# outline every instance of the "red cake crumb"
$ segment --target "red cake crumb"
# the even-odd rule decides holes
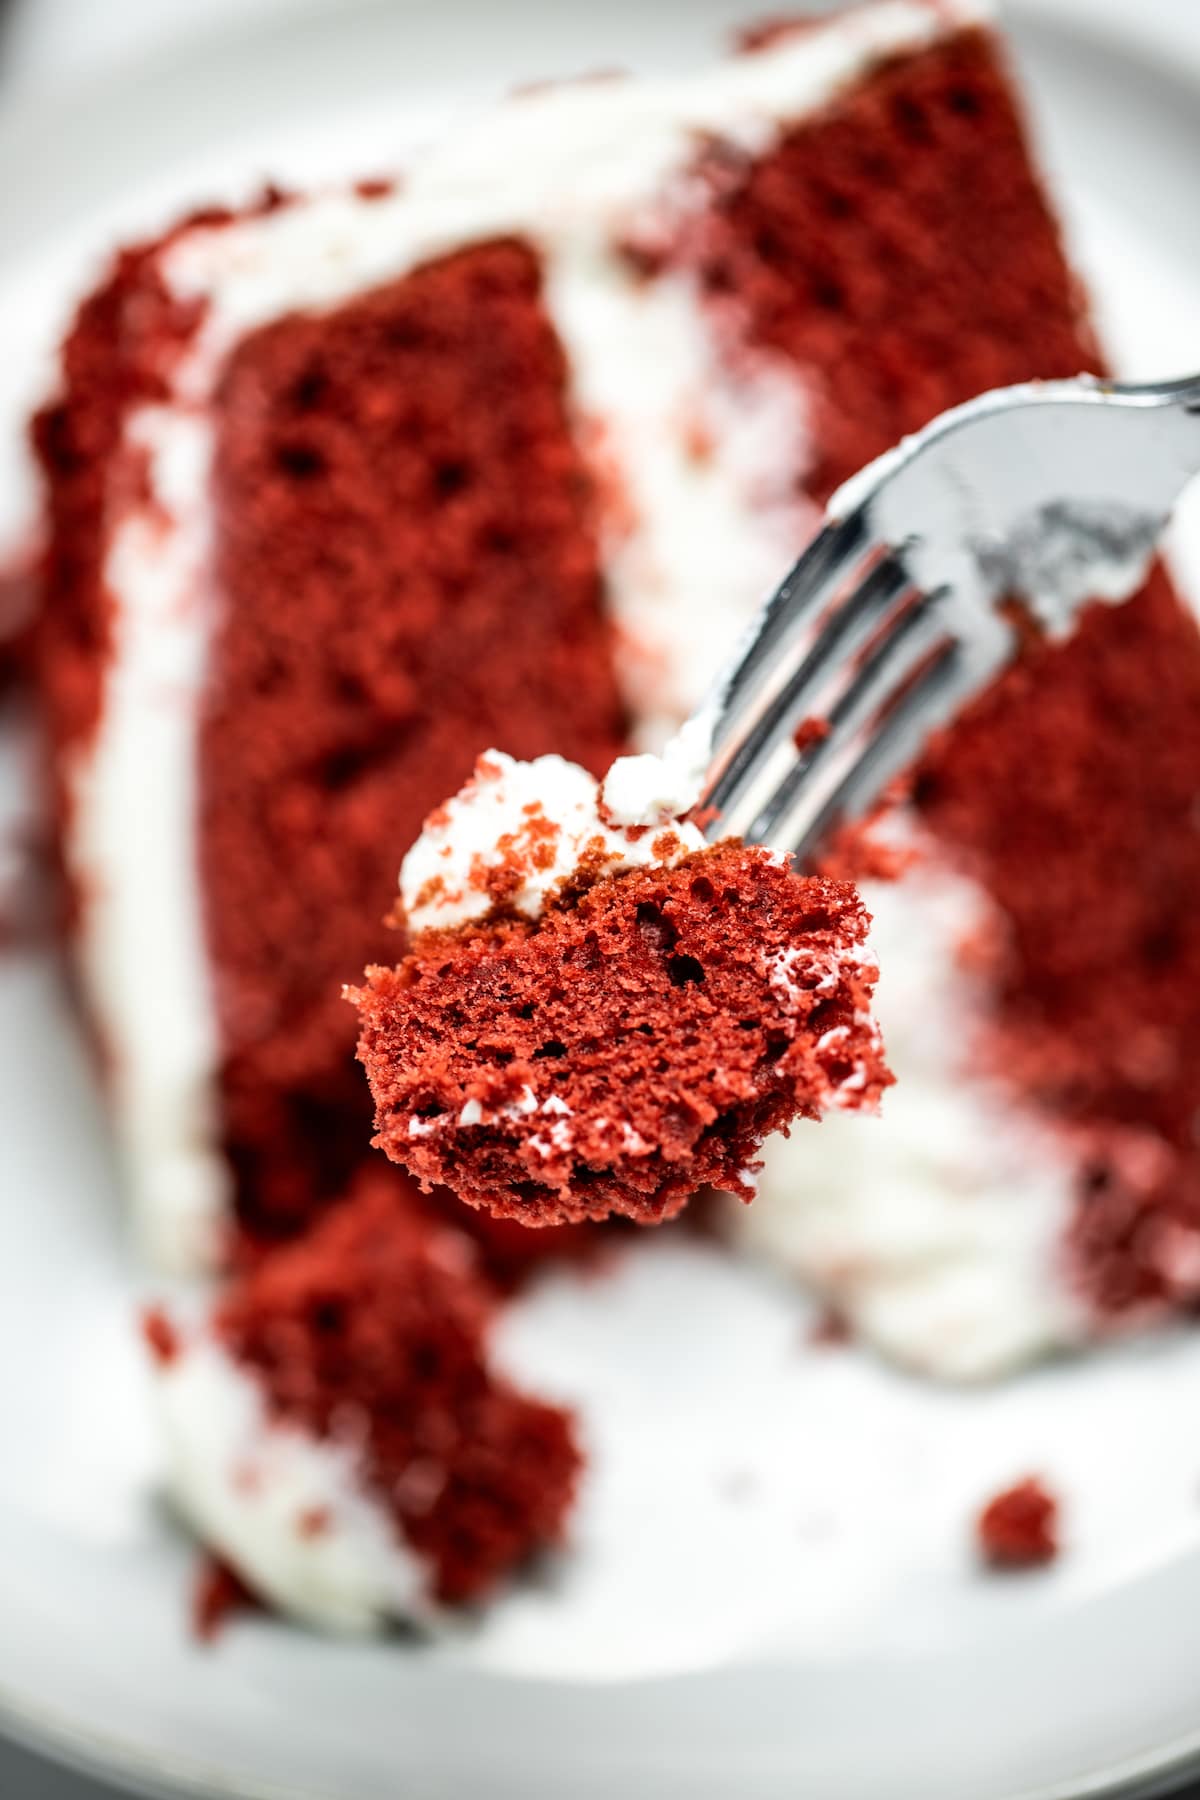
[[[473,1206],[536,1224],[623,1214],[645,1224],[671,1217],[705,1184],[752,1197],[755,1160],[764,1137],[798,1117],[816,1118],[830,1105],[871,1107],[890,1080],[868,1007],[877,971],[860,953],[869,920],[852,887],[795,873],[772,853],[730,842],[690,855],[673,868],[630,869],[547,906],[539,922],[504,916],[461,931],[421,932],[398,969],[371,968],[365,987],[350,994],[361,1012],[360,1052],[376,1100],[377,1144],[425,1184],[441,1181]]]
[[[803,718],[792,733],[792,740],[795,748],[802,753],[828,738],[831,728],[829,720],[812,715]]]
[[[567,1412],[529,1398],[487,1368],[485,1341],[494,1300],[473,1269],[469,1241],[458,1231],[435,1226],[405,1203],[387,1171],[381,1178],[361,1176],[355,1194],[297,1244],[276,1251],[226,1293],[215,1318],[218,1335],[237,1362],[256,1376],[273,1418],[335,1441],[351,1420],[365,1487],[391,1513],[405,1541],[432,1566],[435,1597],[449,1604],[478,1600],[535,1549],[560,1540],[582,1464]]]
[[[1059,1503],[1038,1478],[1030,1476],[997,1495],[984,1508],[977,1519],[976,1530],[981,1555],[990,1566],[1000,1569],[1016,1569],[1040,1566],[1054,1560],[1059,1551]]]
[[[173,1322],[162,1306],[150,1306],[143,1311],[141,1322],[142,1337],[154,1360],[160,1366],[166,1366],[175,1361],[181,1349],[179,1335]]]
[[[231,1566],[215,1555],[206,1552],[201,1559],[194,1578],[192,1602],[192,1628],[197,1640],[210,1644],[217,1638],[232,1616],[245,1612],[261,1611],[261,1602]]]

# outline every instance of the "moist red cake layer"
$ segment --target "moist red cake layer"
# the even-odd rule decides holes
[[[426,814],[497,736],[521,757],[554,749],[600,769],[622,735],[584,469],[566,424],[564,358],[541,305],[539,265],[528,249],[499,242],[466,251],[320,318],[292,318],[259,331],[238,348],[222,384],[216,476],[217,572],[225,606],[202,731],[200,853],[223,1039],[226,1131],[247,1219],[257,1229],[287,1229],[340,1184],[367,1141],[368,1104],[353,1060],[353,1021],[340,1001],[340,986],[385,949],[382,922],[396,885],[395,846],[415,837]]]
[[[1075,1276],[1093,1302],[1118,1313],[1200,1292],[1191,1245],[1200,1226],[1200,1167],[1192,1140],[1200,1107],[1200,920],[1193,899],[1200,890],[1200,632],[1164,577],[1155,573],[1143,594],[1123,607],[1098,607],[1068,644],[1037,647],[942,740],[917,775],[916,799],[933,831],[990,891],[1011,926],[1010,952],[998,997],[1003,1033],[996,1055],[1010,1078],[1053,1110],[1104,1128],[1081,1168],[1079,1213],[1070,1239]],[[937,412],[992,386],[1103,368],[1083,303],[1028,157],[1022,127],[993,37],[972,30],[892,67],[792,133],[720,199],[704,266],[714,300],[748,309],[752,338],[792,356],[813,386],[817,457],[804,482],[816,499]],[[1153,1142],[1142,1144],[1143,1178],[1130,1180],[1131,1138],[1111,1125],[1163,1134],[1173,1150],[1165,1165]]]
[[[274,1418],[327,1439],[352,1441],[359,1452],[364,1486],[392,1515],[405,1542],[429,1561],[437,1598],[452,1604],[480,1598],[531,1552],[560,1538],[582,1464],[569,1417],[563,1410],[528,1398],[489,1370],[486,1357],[490,1294],[472,1272],[469,1243],[459,1232],[435,1227],[404,1203],[389,1172],[360,1176],[356,1192],[300,1242],[276,1251],[226,1292],[216,1315],[217,1334],[237,1361],[255,1375]]]
[[[876,970],[859,959],[868,919],[852,887],[820,878],[802,878],[769,853],[730,842],[688,857],[674,867],[630,870],[549,906],[538,923],[511,916],[459,931],[421,932],[398,969],[371,968],[366,987],[353,993],[361,1019],[360,1052],[376,1102],[377,1144],[424,1183],[442,1182],[469,1203],[534,1225],[622,1214],[647,1224],[670,1217],[704,1184],[752,1196],[755,1159],[764,1138],[799,1117],[816,1118],[830,1105],[872,1106],[889,1079],[869,1010]]]
[[[735,300],[751,340],[783,352],[806,372],[812,393],[815,459],[801,475],[806,489],[822,502],[840,482],[941,411],[992,387],[1030,378],[1072,375],[1099,366],[1099,354],[1042,189],[1034,176],[1011,89],[992,34],[970,29],[882,69],[811,119],[795,126],[739,180],[726,181],[700,236],[701,272],[717,304]]]

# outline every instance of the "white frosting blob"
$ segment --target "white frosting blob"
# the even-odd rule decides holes
[[[706,845],[701,832],[692,824],[611,826],[600,816],[600,786],[586,770],[553,754],[524,763],[493,749],[480,758],[474,774],[455,797],[433,813],[405,858],[400,875],[400,899],[411,932],[453,927],[488,915],[494,904],[487,877],[501,867],[513,867],[520,883],[504,896],[507,905],[533,919],[540,915],[547,897],[577,872],[584,859],[604,858],[607,874],[638,867],[671,866]]]
[[[208,622],[195,572],[207,555],[208,511],[196,501],[204,491],[208,435],[203,423],[149,408],[139,413],[128,434],[155,462],[157,493],[175,521],[169,530],[139,511],[128,517],[111,540],[103,577],[114,599],[113,648],[97,735],[67,774],[73,800],[66,853],[84,895],[79,951],[89,998],[103,1035],[108,1081],[134,1226],[140,1246],[155,1266],[173,1273],[213,1264],[220,1254],[229,1175],[221,1150],[212,1076],[219,1050],[195,861],[195,719],[202,693]]]
[[[603,801],[608,815],[615,823],[632,826],[661,824],[684,817],[700,800],[711,755],[713,720],[705,711],[686,722],[658,755],[646,753],[620,758],[611,766],[602,784]]]
[[[388,1513],[361,1487],[352,1450],[270,1419],[259,1385],[214,1341],[204,1336],[157,1367],[155,1385],[168,1487],[174,1503],[203,1541],[215,1549],[257,1593],[288,1614],[325,1630],[346,1634],[372,1632],[395,1620],[427,1621],[436,1616],[424,1561],[405,1545]]]

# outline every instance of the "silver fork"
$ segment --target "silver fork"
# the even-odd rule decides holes
[[[832,826],[867,812],[892,778],[915,762],[929,738],[1015,658],[1022,631],[1010,599],[1034,626],[1055,637],[1066,635],[1087,600],[1122,600],[1139,587],[1181,491],[1200,469],[1200,377],[1135,387],[1086,377],[999,389],[944,414],[862,471],[834,495],[818,536],[759,615],[685,733],[709,748],[703,800],[709,838],[731,833],[809,858]]]

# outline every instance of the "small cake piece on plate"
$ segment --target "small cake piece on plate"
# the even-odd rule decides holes
[[[172,1500],[204,1541],[254,1594],[286,1613],[331,1631],[368,1631],[392,1621],[429,1622],[448,1606],[481,1600],[534,1551],[560,1538],[582,1464],[568,1413],[524,1395],[488,1368],[486,1349],[491,1293],[474,1271],[470,1239],[452,1227],[438,1226],[410,1204],[398,1179],[381,1167],[303,1241],[275,1252],[229,1287],[202,1328],[189,1329],[161,1310],[147,1316],[144,1331],[153,1356]]]
[[[981,1511],[976,1526],[980,1553],[989,1565],[998,1569],[1018,1569],[1042,1566],[1054,1560],[1059,1553],[1059,1503],[1038,1477],[1027,1477],[993,1497]]]
[[[654,757],[618,761],[602,790],[587,772],[554,756],[523,764],[493,750],[458,796],[432,815],[402,869],[400,915],[412,937],[399,967],[369,969],[365,987],[350,993],[362,1016],[359,1051],[375,1097],[378,1145],[426,1185],[443,1182],[470,1204],[536,1225],[622,1214],[647,1224],[671,1217],[699,1187],[712,1185],[752,1198],[758,1149],[769,1134],[833,1108],[872,1108],[890,1079],[869,1005],[878,970],[865,945],[868,915],[848,883],[797,875],[785,857],[731,839],[709,847],[695,824],[675,818],[677,774]]]

